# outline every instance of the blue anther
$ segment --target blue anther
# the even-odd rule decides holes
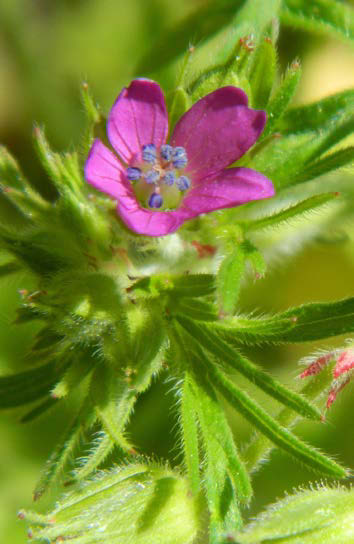
[[[176,175],[175,172],[171,171],[166,172],[166,173],[162,179],[162,180],[166,185],[171,186],[175,183],[176,179]]]
[[[158,171],[153,169],[151,170],[150,170],[144,174],[145,181],[150,184],[153,184],[158,182],[160,178],[160,175]]]
[[[142,147],[142,158],[144,162],[147,162],[153,164],[156,162],[157,155],[156,150],[156,146],[153,144],[147,144]]]
[[[150,196],[148,203],[150,208],[159,208],[162,206],[163,200],[160,194],[154,193],[153,192]]]
[[[178,169],[182,169],[183,168],[187,165],[188,161],[186,152],[184,148],[182,147],[175,147],[172,152],[172,162],[174,167]]]
[[[140,169],[135,167],[128,167],[126,171],[127,179],[130,181],[134,181],[140,179],[142,173]]]
[[[177,186],[180,191],[184,191],[188,189],[191,185],[191,183],[190,179],[186,176],[181,176],[177,179],[176,184]]]
[[[168,144],[165,144],[161,146],[160,151],[161,158],[168,162],[171,161],[172,156],[173,148],[172,146]]]

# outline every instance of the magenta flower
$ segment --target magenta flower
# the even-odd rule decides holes
[[[231,86],[221,88],[207,95],[191,107],[178,122],[168,144],[168,118],[163,93],[158,84],[147,79],[137,79],[121,92],[111,110],[107,124],[107,135],[115,154],[98,139],[94,141],[85,165],[85,179],[96,188],[117,200],[117,212],[126,225],[134,232],[150,236],[164,236],[177,230],[183,222],[206,212],[238,206],[247,202],[274,196],[273,184],[260,173],[248,168],[225,168],[241,157],[255,142],[263,130],[266,120],[265,112],[247,108],[248,98],[242,90]]]

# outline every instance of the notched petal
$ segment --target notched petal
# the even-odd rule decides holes
[[[141,160],[141,152],[142,146],[154,143],[156,147],[160,147],[166,141],[168,130],[168,119],[164,96],[160,87],[157,83],[147,79],[137,79],[132,81],[129,87],[122,90],[110,112],[107,124],[107,132],[109,141],[124,162],[131,164],[136,160]]]
[[[264,111],[256,110],[247,107],[248,100],[246,95],[242,90],[232,86],[228,86],[214,91],[193,105],[191,109],[184,114],[177,124],[171,139],[172,145],[180,145],[186,149],[189,161],[188,168],[199,179],[217,172],[239,159],[255,142],[263,130],[266,120],[266,115]]]

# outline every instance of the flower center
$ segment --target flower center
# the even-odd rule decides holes
[[[182,146],[173,147],[168,144],[164,144],[158,150],[154,144],[147,144],[142,147],[142,161],[127,168],[126,173],[127,179],[133,183],[138,198],[143,200],[149,208],[176,207],[181,197],[181,194],[190,188],[191,184],[190,178],[183,174],[188,162],[187,155],[185,150]]]

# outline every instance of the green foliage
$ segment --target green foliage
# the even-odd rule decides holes
[[[46,540],[52,542],[67,538],[74,544],[81,544],[102,540],[102,533],[113,544],[124,542],[132,544],[164,542],[168,544],[187,544],[193,542],[199,530],[200,502],[195,498],[190,496],[188,482],[177,472],[165,467],[154,464],[142,463],[114,469],[100,474],[73,490],[60,500],[53,511],[45,517],[30,512],[20,511],[19,518],[28,520],[31,525],[30,534],[34,542]]]
[[[312,32],[328,34],[353,42],[354,38],[354,15],[351,7],[337,0],[311,0],[311,3],[304,0],[284,0],[282,8],[280,12],[280,16],[283,23]]]
[[[331,369],[316,377],[298,393],[253,362],[252,346],[322,340],[354,331],[354,298],[305,304],[269,316],[243,315],[239,303],[249,266],[258,280],[266,273],[265,244],[257,237],[262,229],[284,229],[292,218],[299,222],[316,212],[325,218],[338,195],[337,188],[328,185],[311,193],[304,184],[353,163],[353,147],[344,143],[353,131],[353,90],[347,90],[308,105],[290,107],[301,77],[300,61],[293,61],[282,76],[278,71],[276,41],[279,21],[311,31],[327,32],[352,40],[353,10],[335,0],[209,1],[160,34],[138,66],[139,77],[154,71],[168,79],[168,63],[186,54],[168,97],[170,131],[189,107],[203,96],[225,85],[237,85],[247,93],[250,106],[267,112],[267,125],[257,144],[234,165],[257,169],[274,182],[277,194],[273,202],[254,202],[234,210],[224,210],[189,222],[174,235],[158,239],[136,236],[116,221],[115,203],[89,188],[83,179],[83,164],[94,138],[101,134],[105,119],[85,82],[80,90],[87,121],[78,151],[60,154],[52,150],[41,128],[34,128],[34,146],[46,180],[55,188],[51,200],[43,197],[26,179],[9,153],[0,147],[0,280],[15,277],[20,270],[32,287],[21,289],[22,302],[13,326],[18,330],[35,320],[40,323],[26,358],[27,370],[0,377],[0,405],[1,409],[24,407],[21,421],[28,422],[54,407],[59,411],[67,401],[72,418],[49,458],[33,494],[38,500],[50,487],[64,481],[75,486],[48,516],[21,513],[33,526],[33,540],[55,542],[67,539],[76,544],[136,542],[193,543],[200,530],[200,520],[208,520],[210,544],[221,544],[242,529],[243,508],[248,505],[253,494],[251,475],[276,446],[320,475],[338,478],[347,476],[347,470],[296,436],[291,429],[300,418],[321,420],[321,412],[312,403],[333,380]],[[323,515],[316,526],[306,514],[324,499],[346,529],[351,491],[323,489],[296,494],[235,536],[237,542],[251,544],[275,539],[286,543],[290,534],[294,542],[325,542],[341,526]],[[135,441],[131,419],[147,392],[162,373],[173,383],[180,437],[174,447],[185,474],[144,460],[144,445]],[[256,433],[246,445],[232,432],[222,400],[243,416]],[[232,376],[235,372],[282,405],[274,415],[265,410],[255,388],[254,399]],[[222,47],[202,71],[195,60],[203,46],[217,37]],[[104,472],[96,472],[113,458],[123,466]],[[348,191],[339,202],[347,201],[346,220],[352,216]],[[341,224],[341,206],[337,205],[337,223],[323,222],[327,228]]]
[[[340,544],[352,540],[354,535],[352,522],[353,516],[353,505],[354,495],[353,490],[349,490],[343,487],[330,488],[323,485],[316,489],[306,490],[301,490],[272,505],[240,533],[234,536],[239,544],[260,544],[272,541],[295,544]]]

